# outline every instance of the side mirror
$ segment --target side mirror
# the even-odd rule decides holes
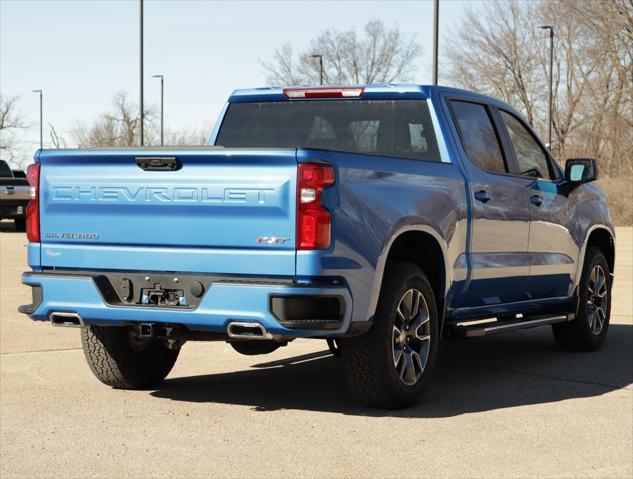
[[[598,178],[597,162],[593,159],[568,159],[565,164],[565,178],[567,182],[578,184],[594,181]]]

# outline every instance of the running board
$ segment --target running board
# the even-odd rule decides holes
[[[450,336],[465,338],[482,337],[491,334],[531,328],[551,324],[569,321],[574,319],[574,314],[565,315],[547,316],[532,316],[527,319],[518,319],[499,321],[499,320],[476,324],[460,323],[450,326],[449,331]]]

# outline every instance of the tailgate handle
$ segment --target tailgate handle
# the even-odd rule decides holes
[[[137,166],[143,170],[148,171],[175,171],[180,169],[182,165],[175,157],[137,157],[135,158]]]

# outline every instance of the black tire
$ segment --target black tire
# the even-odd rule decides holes
[[[14,221],[15,229],[19,232],[25,232],[26,230],[26,220],[23,218],[15,218]]]
[[[230,343],[234,350],[241,354],[249,356],[268,354],[273,352],[279,348],[282,344],[271,340],[252,340],[250,341],[236,341]]]
[[[575,319],[569,322],[553,324],[552,327],[555,340],[563,349],[575,351],[595,351],[601,347],[606,337],[609,325],[611,304],[611,293],[612,279],[608,263],[605,256],[601,250],[595,247],[588,247],[579,284],[578,297],[578,304]],[[595,270],[599,276],[600,269],[604,272],[605,278],[603,293],[606,300],[606,306],[598,302],[602,299],[591,293],[595,287],[592,278],[592,272]],[[600,310],[604,312],[604,317],[600,314]],[[602,319],[601,328],[598,327]]]
[[[394,409],[409,406],[417,402],[428,383],[434,367],[438,349],[439,329],[436,302],[432,288],[425,274],[416,266],[409,263],[391,262],[387,265],[377,309],[370,330],[365,334],[355,337],[341,339],[341,356],[347,381],[353,393],[365,404],[376,407]],[[424,319],[425,336],[429,338],[424,366],[420,361],[413,366],[414,359],[411,353],[406,353],[408,345],[411,352],[416,346],[411,347],[407,339],[398,344],[405,346],[396,346],[396,342],[403,340],[403,334],[397,335],[394,328],[404,324],[398,314],[398,307],[405,297],[412,290],[420,293],[428,309],[428,322]],[[414,368],[414,373],[419,375],[412,384],[405,384],[406,377],[401,378],[400,372],[405,370],[409,364]],[[419,315],[410,320],[411,324],[421,320]],[[408,359],[411,363],[403,364],[396,359],[397,355],[401,361]],[[400,356],[395,348],[401,348]],[[424,343],[420,340],[420,349]]]
[[[157,386],[168,374],[172,368],[179,354],[179,349],[169,350],[163,341],[152,339],[136,339],[132,329],[127,327],[110,327],[92,325],[81,329],[81,341],[86,360],[91,370],[98,379],[105,384],[117,389],[147,389]]]

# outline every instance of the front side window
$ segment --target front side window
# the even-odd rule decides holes
[[[427,102],[422,100],[293,100],[287,101],[244,103],[230,103],[218,133],[216,145],[233,148],[311,148],[432,161],[441,161]]]
[[[546,154],[527,128],[514,116],[504,111],[500,111],[504,123],[507,129],[512,145],[519,169],[519,174],[539,178],[552,179]]]
[[[507,172],[506,167],[497,135],[487,110],[485,106],[480,104],[460,101],[451,101],[452,111],[459,130],[465,152],[469,159],[482,170],[493,172]]]

